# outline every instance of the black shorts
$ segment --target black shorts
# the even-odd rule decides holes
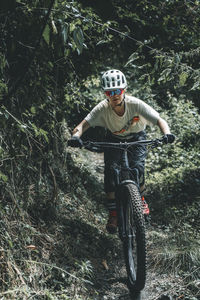
[[[105,165],[104,174],[104,186],[105,192],[114,192],[115,190],[114,173],[113,175],[112,168],[113,164],[120,164],[118,163],[119,161],[121,156],[121,152],[117,149],[109,149],[105,151],[104,152],[104,161]],[[144,183],[144,171],[145,165],[146,151],[146,147],[142,145],[140,145],[136,146],[130,147],[128,152],[129,166],[131,169],[136,168],[138,169],[139,175],[139,183],[141,187]],[[128,142],[135,141],[144,140],[146,139],[146,135],[145,131],[141,131],[132,135],[131,139],[127,139],[126,141]],[[108,133],[106,137],[106,141],[109,142],[118,142],[123,141],[118,138],[114,137],[110,134]]]

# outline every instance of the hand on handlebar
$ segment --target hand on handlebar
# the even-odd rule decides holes
[[[82,142],[81,138],[74,136],[72,136],[72,138],[68,140],[68,146],[75,147],[77,147],[82,148],[83,144],[83,140]]]
[[[165,134],[163,137],[163,141],[165,144],[172,143],[175,141],[175,135],[173,134]]]

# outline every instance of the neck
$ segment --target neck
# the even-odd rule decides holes
[[[125,104],[124,99],[122,102],[113,108],[113,109],[117,115],[122,116],[123,116],[123,115],[125,111]]]

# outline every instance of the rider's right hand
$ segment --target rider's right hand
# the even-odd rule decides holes
[[[75,147],[79,147],[80,149],[83,145],[83,140],[82,142],[81,138],[74,136],[72,136],[72,138],[68,140],[68,146]]]

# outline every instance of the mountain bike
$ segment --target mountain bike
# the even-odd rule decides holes
[[[102,152],[107,149],[118,149],[121,153],[120,164],[112,165],[112,171],[114,174],[116,190],[115,191],[115,196],[117,205],[118,227],[119,238],[120,238],[122,242],[127,275],[127,283],[132,299],[140,299],[140,291],[145,287],[147,267],[146,239],[145,221],[142,206],[142,202],[139,187],[139,171],[135,168],[130,170],[128,158],[128,152],[130,147],[142,145],[145,146],[149,146],[153,148],[163,143],[165,141],[163,139],[146,140],[131,142],[109,143],[111,142],[100,142],[84,141],[83,145],[85,149],[95,152]]]

